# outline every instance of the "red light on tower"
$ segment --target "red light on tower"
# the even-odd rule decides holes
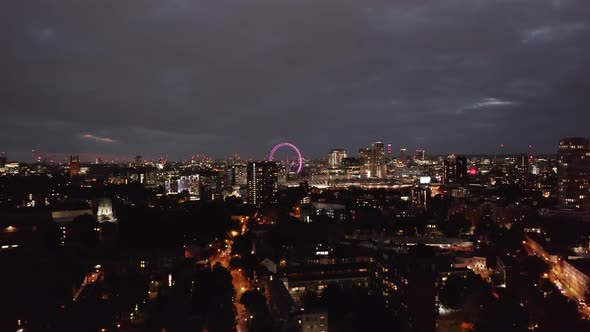
[[[478,168],[476,167],[471,167],[469,173],[471,175],[477,175],[478,171]]]

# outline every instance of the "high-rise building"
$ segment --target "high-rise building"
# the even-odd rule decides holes
[[[400,150],[400,161],[404,163],[407,161],[407,149],[404,148]]]
[[[0,156],[0,168],[2,168],[6,165],[7,161],[7,157],[3,154],[1,155]]]
[[[135,158],[134,163],[136,167],[138,167],[142,165],[143,161],[142,156],[139,155],[135,156]]]
[[[468,165],[467,158],[463,156],[457,156],[455,159],[455,182],[461,184],[465,184],[469,181],[467,181],[468,177]]]
[[[426,158],[425,157],[425,149],[417,149],[416,152],[416,157],[414,157],[418,160],[422,160],[423,162]]]
[[[385,157],[385,146],[383,142],[374,142],[371,147],[371,158],[369,170],[370,174],[369,173],[370,177],[385,178],[387,174],[387,169]]]
[[[348,158],[344,158],[342,163],[344,168],[344,171],[348,178],[358,178],[363,172],[363,165],[359,159],[358,158],[346,157]]]
[[[188,192],[191,196],[199,196],[200,192],[200,175],[191,175],[189,176],[182,176],[177,180],[178,186],[177,191],[179,194],[184,192]]]
[[[453,178],[454,178],[454,174],[452,173],[454,170],[450,159],[447,159],[443,161],[442,166],[442,177],[441,181],[443,184],[447,184],[451,183]]]
[[[530,162],[532,158],[532,155],[525,154],[521,154],[519,157],[517,167],[519,172],[519,176],[518,179],[521,185],[523,186],[527,184],[529,170]]]
[[[372,152],[370,148],[361,148],[363,149],[359,149],[358,156],[358,160],[361,166],[361,173],[364,175],[370,175],[371,162],[372,158]]]
[[[278,164],[273,161],[260,161],[256,162],[249,162],[247,172],[247,203],[258,208],[263,208],[277,203],[278,181]]]
[[[242,186],[247,184],[247,165],[245,164],[235,164],[228,169],[228,183],[233,186]]]
[[[359,161],[363,164],[369,164],[371,161],[371,149],[369,148],[362,148],[364,149],[359,149],[358,156]]]
[[[80,173],[80,163],[79,156],[77,155],[71,155],[70,158],[69,166],[70,172],[70,176],[73,177],[78,176]]]
[[[442,174],[442,183],[445,184],[466,184],[468,181],[468,167],[467,158],[463,156],[453,156],[443,161]]]
[[[588,139],[577,137],[563,139],[559,142],[558,157],[558,167],[557,171],[558,179],[558,195],[560,204],[563,208],[590,211],[590,152]]]
[[[177,194],[178,192],[178,180],[168,179],[164,181],[165,193],[168,195]]]
[[[342,149],[335,149],[330,152],[328,161],[331,168],[337,168],[341,166],[343,159],[348,157],[347,156],[346,151]]]

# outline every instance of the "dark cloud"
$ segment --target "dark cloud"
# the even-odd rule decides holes
[[[2,117],[0,148],[18,156],[27,156],[31,149],[59,154],[169,156],[176,158],[202,153],[223,157],[236,153],[261,158],[278,141],[287,140],[299,145],[306,155],[319,156],[336,146],[354,150],[376,139],[391,142],[395,148],[425,148],[436,153],[461,152],[494,152],[502,142],[512,151],[523,151],[531,143],[544,152],[554,151],[559,136],[588,135],[590,116],[589,78],[590,70],[590,3],[586,0],[320,0],[215,0],[138,0],[120,1],[31,0],[1,2],[0,9],[2,52],[0,56],[0,110]]]
[[[97,142],[108,143],[115,143],[118,141],[116,140],[111,138],[105,137],[96,136],[92,134],[85,134],[81,136],[81,137],[85,139],[92,140]]]

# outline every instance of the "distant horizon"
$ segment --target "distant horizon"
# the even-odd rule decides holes
[[[99,156],[106,162],[117,162],[121,163],[130,162],[134,162],[136,156],[141,156],[144,161],[158,161],[161,157],[170,162],[190,161],[193,156],[179,156],[174,158],[166,155],[154,156],[137,154],[137,155],[114,156],[108,155],[97,155],[86,153],[73,153],[69,154],[57,153],[44,154],[40,155],[49,162],[64,164],[68,162],[71,155],[76,155],[80,157],[80,162],[85,163],[94,163]],[[455,155],[460,156],[515,156],[529,153],[529,151],[505,151],[473,153],[454,152],[450,153],[429,153],[426,148],[426,156],[434,156],[438,157]],[[37,163],[37,159],[32,157],[32,155],[22,158],[15,158],[12,154],[6,153],[7,162],[21,162],[29,164]],[[302,149],[302,155],[304,159],[317,161],[328,158],[329,151],[320,156],[316,155],[307,155]],[[217,161],[234,159],[233,155],[224,157],[201,155],[197,159],[201,159],[205,157]],[[553,156],[557,155],[557,146],[554,152],[540,152],[533,150],[533,156]],[[244,157],[240,156],[240,160],[248,161],[251,160],[267,160],[268,155],[263,156],[251,157]],[[353,150],[345,149],[348,157],[357,157],[361,147]],[[390,157],[395,158],[400,156],[400,149],[394,149]],[[408,148],[408,156],[415,156],[415,151]],[[25,157],[26,153],[19,153],[13,155],[16,156],[21,155]]]

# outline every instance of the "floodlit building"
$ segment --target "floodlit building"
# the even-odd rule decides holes
[[[69,168],[70,170],[70,176],[73,177],[78,176],[80,173],[80,160],[78,155],[74,155],[70,156]]]
[[[97,211],[97,218],[98,222],[102,223],[105,222],[109,222],[113,223],[118,221],[117,220],[114,213],[112,205],[112,202],[110,198],[102,198],[97,201],[98,210]]]
[[[347,158],[347,154],[345,150],[341,149],[335,149],[330,152],[329,157],[329,166],[332,168],[337,168],[341,166],[344,158]]]

